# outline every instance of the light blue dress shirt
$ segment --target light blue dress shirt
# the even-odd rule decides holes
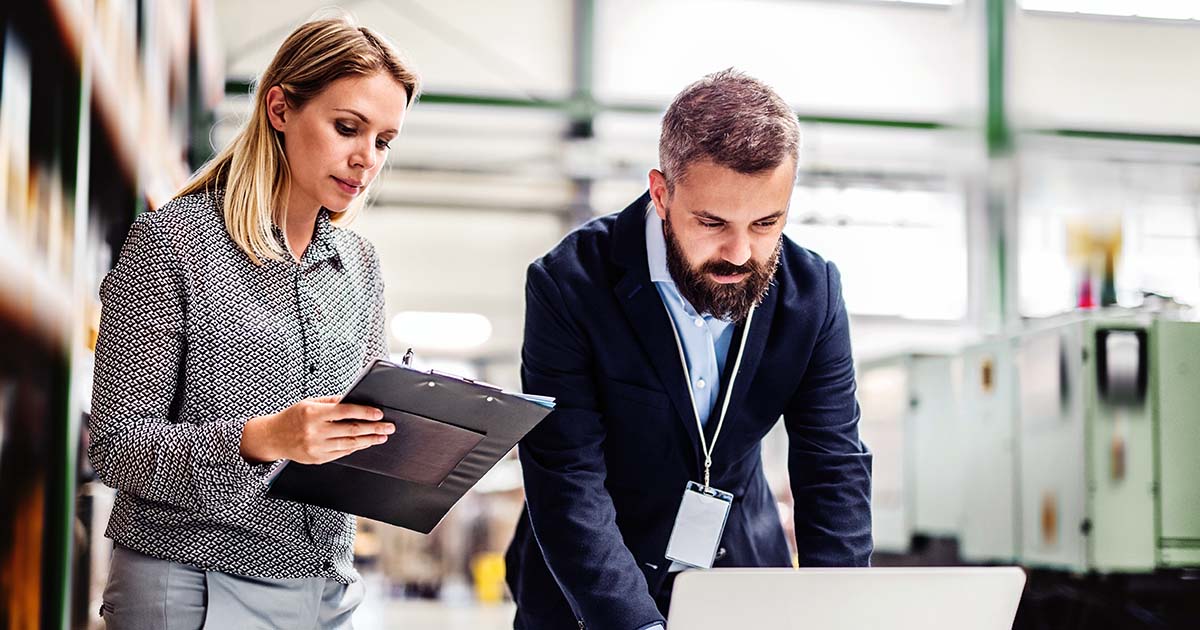
[[[651,203],[646,214],[646,242],[650,277],[666,306],[681,341],[691,381],[692,392],[701,424],[706,425],[720,394],[722,372],[735,329],[731,322],[719,319],[708,314],[698,314],[695,309],[680,293],[667,265],[667,253],[662,221]]]
[[[650,277],[660,295],[679,337],[686,359],[696,411],[702,425],[706,425],[719,397],[722,384],[720,380],[735,329],[731,322],[706,314],[701,315],[680,293],[667,265],[667,252],[662,222],[653,205],[649,204],[646,216],[646,242]],[[673,561],[668,571],[676,572],[688,569],[685,565]],[[645,630],[663,630],[662,626],[654,625]]]

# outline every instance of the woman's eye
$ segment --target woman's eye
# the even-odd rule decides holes
[[[377,141],[377,148],[380,150],[386,150],[390,149],[390,145],[388,141],[387,141],[381,139]]]
[[[356,130],[352,127],[339,123],[335,125],[338,132],[342,135],[347,136],[353,136]]]

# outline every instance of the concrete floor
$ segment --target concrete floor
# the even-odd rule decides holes
[[[513,606],[509,604],[490,606],[473,605],[457,607],[438,602],[418,600],[376,600],[373,604],[364,603],[353,619],[356,630],[506,630],[512,628]]]
[[[439,601],[392,598],[382,578],[364,573],[364,580],[367,591],[365,600],[354,616],[354,627],[359,630],[511,630],[514,608],[512,604],[481,605],[473,602],[468,591],[460,591],[448,601]]]

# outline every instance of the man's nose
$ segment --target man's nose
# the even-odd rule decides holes
[[[724,243],[721,253],[722,257],[725,261],[738,266],[744,265],[751,257],[752,252],[748,235],[739,233],[730,236],[728,240]]]

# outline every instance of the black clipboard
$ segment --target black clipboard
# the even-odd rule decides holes
[[[319,466],[285,462],[270,476],[267,496],[334,509],[428,534],[467,491],[552,410],[552,401],[541,399],[542,403],[489,385],[436,372],[425,372],[377,359],[365,368],[341,402],[378,407],[397,428],[387,441]]]

